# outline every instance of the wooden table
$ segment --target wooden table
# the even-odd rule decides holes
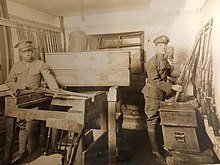
[[[120,100],[118,97],[118,87],[130,86],[130,52],[123,50],[114,50],[116,51],[108,50],[95,50],[97,51],[73,52],[46,53],[46,62],[49,67],[56,78],[59,84],[66,87],[110,87],[108,94],[108,164],[111,165],[116,164],[117,158],[117,153],[118,149],[117,142],[118,137],[117,128],[120,124],[117,121],[117,116],[122,116],[120,110]]]
[[[89,129],[88,123],[99,116],[100,116],[100,129],[96,130],[91,130],[87,132],[84,137],[91,137],[91,132],[96,134],[99,138],[95,138],[92,140],[86,142],[87,146],[85,147],[82,140],[80,146],[77,151],[77,155],[74,163],[78,164],[86,164],[86,158],[90,151],[95,151],[95,143],[100,143],[101,140],[103,144],[104,143],[103,139],[105,134],[107,133],[107,96],[105,91],[95,91],[86,93],[92,97],[87,98],[74,100],[66,99],[67,100],[59,99],[51,99],[51,97],[47,97],[41,93],[31,93],[19,96],[14,98],[12,97],[6,97],[6,112],[7,120],[6,141],[4,163],[6,164],[10,164],[12,159],[12,152],[14,139],[16,118],[23,119],[36,120],[45,121],[50,118],[59,119],[67,119],[76,121],[78,123],[83,125]],[[51,102],[52,105],[61,106],[66,106],[70,107],[69,112],[63,112],[62,109],[56,109],[56,111],[45,109],[43,107],[48,105]],[[55,147],[56,140],[56,136],[53,136],[52,143]],[[31,109],[35,107],[39,107],[39,110]],[[82,138],[87,139],[88,138]]]

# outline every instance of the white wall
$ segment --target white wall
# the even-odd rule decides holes
[[[219,72],[220,68],[220,49],[219,45],[220,27],[220,1],[218,0],[207,0],[203,7],[201,8],[199,22],[199,28],[198,30],[202,29],[203,26],[212,18],[213,18],[212,40],[212,49],[213,67],[213,75],[215,87],[215,93],[216,107],[217,113],[220,119],[220,83],[219,85],[220,80],[220,76]]]
[[[218,114],[220,120],[220,117],[220,77],[220,73],[219,75],[220,67],[220,48],[219,44],[220,28],[220,1],[218,0],[212,0],[212,4],[211,2],[207,3],[206,7],[204,8],[202,12],[201,23],[203,23],[212,17],[213,17],[213,22],[212,39],[212,49],[213,65],[213,74],[215,90],[215,97],[217,114]],[[209,13],[205,15],[204,13]]]
[[[165,12],[157,13],[153,11],[150,15],[151,15],[151,17],[149,21],[149,25],[150,25],[147,30],[148,31],[150,36],[150,40],[149,44],[145,45],[148,47],[146,49],[151,57],[154,53],[154,46],[153,42],[152,42],[155,37],[162,34],[165,34],[170,37],[170,41],[169,45],[174,47],[175,59],[173,59],[177,61],[181,61],[187,57],[194,41],[196,32],[195,29],[198,25],[196,21],[195,21],[198,16],[197,12],[190,11],[172,12]]]
[[[93,34],[114,33],[120,32],[139,31],[145,31],[145,30],[148,25],[147,26],[147,21],[148,17],[145,15],[147,15],[147,11],[142,10],[142,11],[119,12],[115,13],[110,13],[95,15],[85,15],[85,17],[84,21],[82,21],[80,16],[76,17],[66,17],[64,22],[65,28],[66,26],[67,45],[68,47],[68,36],[70,32],[77,28],[84,31],[88,34]]]
[[[10,14],[14,15],[31,20],[55,26],[60,26],[59,18],[55,16],[52,16],[48,14],[30,8],[16,3],[9,1],[5,1],[7,2],[8,12]]]
[[[165,2],[164,0],[152,0],[146,5],[144,9],[136,11],[130,11],[118,12],[95,15],[85,15],[84,21],[82,21],[80,16],[76,17],[65,17],[64,22],[66,28],[67,44],[68,48],[68,34],[76,28],[84,31],[88,34],[116,33],[118,32],[141,31],[145,31],[145,50],[148,58],[154,54],[154,45],[152,41],[155,37],[161,34],[167,34],[171,39],[170,46],[174,46],[176,57],[176,59],[180,58],[185,58],[188,54],[194,41],[196,31],[198,24],[198,8],[200,8],[202,3],[205,0],[196,0],[193,2],[189,0],[169,0]]]

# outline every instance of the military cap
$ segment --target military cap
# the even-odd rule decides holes
[[[28,50],[32,48],[33,48],[32,43],[32,41],[28,40],[22,40],[24,41],[20,41],[15,45],[16,46],[14,47],[19,49],[19,51],[22,50]]]
[[[168,44],[170,40],[169,37],[165,36],[167,35],[162,35],[160,36],[159,36],[152,41],[155,43],[156,46],[159,42],[160,43]]]

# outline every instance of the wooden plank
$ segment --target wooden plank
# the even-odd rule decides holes
[[[37,110],[21,108],[16,108],[12,106],[7,106],[6,109],[5,115],[9,117],[11,117],[23,119],[40,120],[45,121],[49,118],[56,118],[71,119],[75,121],[80,124],[83,124],[83,121],[79,118],[76,117],[74,113],[63,112],[57,111],[41,110]]]
[[[83,69],[87,68],[90,69],[95,68],[93,69],[104,68],[124,68],[122,67],[128,68],[130,63],[129,56],[129,52],[121,51],[91,51],[87,52],[75,52],[55,53],[47,53],[46,60],[47,65],[52,69]]]
[[[144,69],[144,51],[142,49],[138,48],[134,48],[128,47],[130,48],[122,48],[122,51],[129,52],[130,52],[130,69],[131,73],[135,73],[134,74],[138,73],[140,73],[138,74],[143,73]],[[107,49],[113,52],[116,51],[117,53],[118,49]]]
[[[0,87],[0,91],[9,91],[9,89],[5,84],[1,84]]]
[[[9,96],[9,92],[7,91],[0,91],[0,97],[2,97]]]
[[[25,107],[33,105],[37,106],[38,105],[47,101],[50,101],[52,99],[48,97],[44,97],[46,98],[42,98],[35,100],[29,101],[25,103],[19,104],[18,107]]]
[[[85,151],[83,151],[82,159],[84,160],[84,164],[107,164],[107,160],[105,158],[105,162],[103,162],[103,159],[100,159],[100,163],[98,158],[94,159],[90,159],[95,157],[93,156],[96,155],[100,155],[98,154],[103,153],[107,151],[107,133],[102,131],[94,130],[92,130],[94,140],[88,147]],[[96,133],[99,134],[97,138],[94,137],[95,132]],[[86,136],[86,140],[88,139]]]
[[[80,133],[80,132],[82,128],[82,124],[80,124],[74,121],[75,120],[67,119],[62,119],[48,118],[46,121],[46,126],[49,127],[53,128],[60,129],[68,131],[71,131],[76,133]]]
[[[107,110],[107,97],[105,93],[104,92],[96,96],[94,96],[94,98],[90,101],[92,101],[91,105],[93,106],[87,106],[86,105],[85,114],[86,112],[85,117],[89,119],[86,121],[88,121],[93,118],[98,116],[99,115],[103,112],[106,112]]]
[[[130,64],[130,56],[129,52],[125,51],[92,51],[90,52],[75,52],[53,53],[48,53],[46,57],[46,63],[47,63],[59,84],[66,86],[130,86],[130,70],[129,72]]]
[[[72,107],[70,111],[71,115],[74,113],[74,118],[77,119],[78,122],[83,123],[88,121],[96,117],[102,113],[103,109],[102,104],[103,106],[102,102],[106,101],[106,97],[105,92],[98,92],[100,93],[94,92],[97,93],[97,96],[94,96],[93,101],[92,98],[91,98],[84,100],[71,100],[69,105],[73,106]],[[16,101],[22,104],[20,104],[17,105],[17,106],[21,108],[18,109],[16,110],[22,111],[20,110],[25,110],[27,111],[29,109],[22,109],[21,107],[25,107],[25,106],[34,104],[39,103],[39,100],[29,101],[30,102],[22,103],[25,99],[26,101],[26,97],[16,98],[8,97],[6,101],[7,101],[7,108],[6,113],[7,115],[11,113],[10,111],[17,108],[16,107]],[[50,112],[52,111],[48,111],[48,113],[46,113],[45,109],[43,113],[42,111],[36,113],[39,113],[37,114],[34,113],[36,112],[30,109],[28,112],[23,112],[20,114],[18,115],[23,118],[30,118],[30,117],[35,119],[42,118],[38,120],[44,120],[48,117],[45,116],[51,117],[49,113],[53,113],[54,116],[56,112],[56,111]],[[15,111],[17,112],[13,112],[12,117],[17,117],[16,114],[19,111]],[[49,99],[46,97],[44,98],[39,99],[42,103],[42,99],[45,101],[44,99]],[[62,102],[66,103],[67,100],[59,100]],[[64,106],[68,106],[66,105],[64,104]],[[93,103],[94,101],[95,103],[95,104]]]
[[[88,99],[84,100],[86,99],[80,100],[75,100],[65,99],[53,98],[51,104],[52,105],[65,106],[69,106],[73,108],[71,109],[78,109],[76,110],[81,111],[83,108],[84,110],[85,105],[85,101]]]
[[[108,102],[108,164],[111,165],[116,164],[116,102]]]
[[[23,94],[22,94],[14,98],[15,97],[7,97],[6,100],[6,105],[18,105],[18,106],[20,105],[25,106],[26,103],[27,105],[29,101],[31,105],[32,104],[33,104],[36,100],[36,102],[40,102],[42,98],[42,101],[46,100],[44,101],[46,101],[52,98],[48,97],[47,97],[42,93],[30,92],[32,93],[28,92]],[[32,101],[33,103],[31,103]]]
[[[57,82],[63,86],[129,86],[130,84],[130,74],[128,68],[123,68],[113,69],[115,68],[109,69],[103,69],[99,68],[101,69],[79,69],[81,70],[67,69],[64,70],[60,69],[51,69],[52,72],[56,78]]]

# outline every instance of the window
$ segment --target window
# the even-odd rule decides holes
[[[96,35],[92,35],[88,36],[88,44],[89,50],[102,49],[120,48],[131,47],[135,47],[143,49],[144,47],[144,32],[142,31],[138,31],[136,32],[132,32],[118,33],[102,34]]]

